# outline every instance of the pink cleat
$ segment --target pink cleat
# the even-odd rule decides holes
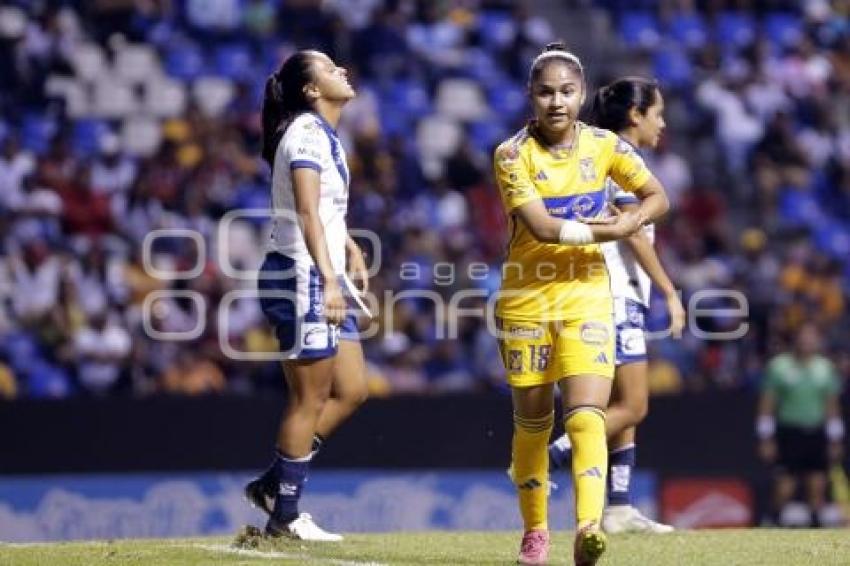
[[[540,529],[535,529],[526,532],[523,537],[520,552],[517,560],[517,564],[522,565],[541,565],[547,563],[550,543],[549,542],[549,531]]]

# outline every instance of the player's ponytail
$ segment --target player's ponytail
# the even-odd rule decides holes
[[[312,54],[307,51],[299,51],[289,57],[276,72],[269,76],[266,82],[262,110],[262,158],[273,167],[276,148],[289,123],[299,114],[312,109],[311,104],[303,88],[312,80]]]
[[[621,132],[632,125],[629,115],[630,110],[634,108],[641,114],[645,115],[647,111],[656,101],[658,97],[658,86],[656,81],[637,77],[627,77],[616,81],[599,89],[594,97],[592,104],[590,122],[596,126],[616,132]]]

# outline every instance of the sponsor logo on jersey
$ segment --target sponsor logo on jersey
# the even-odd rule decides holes
[[[642,326],[644,325],[644,314],[641,307],[637,304],[630,301],[626,303],[627,319],[630,323],[635,325]]]
[[[279,494],[283,496],[293,496],[297,494],[298,488],[297,484],[287,483],[280,483],[279,490]]]
[[[644,355],[646,352],[646,345],[642,329],[635,328],[628,328],[619,331],[619,335],[622,346],[622,350],[623,354],[630,356]]]
[[[318,161],[321,160],[321,154],[317,148],[301,146],[299,146],[296,151],[296,155],[310,157]]]
[[[595,181],[597,178],[597,174],[593,158],[590,157],[579,159],[579,164],[582,181],[587,182]]]
[[[571,210],[574,216],[588,217],[592,214],[595,207],[595,201],[590,195],[581,195],[575,199],[571,206]]]
[[[512,373],[521,373],[523,369],[523,358],[521,350],[509,350],[508,355],[508,371]]]
[[[508,335],[510,338],[523,339],[540,339],[543,335],[543,329],[536,327],[532,328],[526,327],[510,327],[508,331]]]
[[[302,327],[302,347],[306,349],[324,349],[328,347],[329,343],[329,339],[328,326],[324,323],[305,323]]]
[[[580,338],[584,343],[594,345],[601,345],[607,343],[609,339],[609,332],[608,328],[605,324],[597,322],[585,322],[580,329]]]

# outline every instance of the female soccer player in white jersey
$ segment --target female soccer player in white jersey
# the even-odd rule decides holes
[[[496,311],[500,347],[513,400],[512,478],[516,486],[524,532],[517,561],[521,564],[546,564],[548,559],[549,535],[547,514],[548,444],[553,424],[554,383],[558,384],[562,394],[565,427],[575,447],[572,468],[576,507],[577,531],[574,544],[574,561],[577,566],[595,565],[607,544],[600,525],[604,504],[607,457],[605,415],[614,376],[614,340],[613,301],[600,243],[629,236],[665,212],[668,204],[663,188],[634,150],[610,131],[586,125],[577,119],[585,94],[584,70],[578,58],[558,43],[549,45],[531,64],[528,86],[534,120],[495,149],[494,172],[510,226],[510,236]],[[606,180],[610,175],[641,202],[636,210],[618,214],[612,224],[587,224],[582,220],[602,215],[606,207]]]
[[[280,425],[275,459],[264,475],[246,485],[246,497],[269,514],[265,533],[274,536],[287,536],[304,540],[337,541],[343,538],[319,528],[308,514],[299,512],[298,503],[317,444],[359,406],[366,397],[365,364],[353,314],[347,313],[346,289],[357,291],[346,277],[346,267],[366,285],[366,270],[360,250],[348,234],[346,223],[349,176],[345,154],[335,130],[345,103],[355,96],[344,70],[323,53],[308,50],[295,53],[267,80],[262,111],[263,157],[272,167],[272,196],[273,218],[270,246],[259,275],[260,300],[263,311],[275,331],[284,358],[283,367],[288,391],[287,404]]]
[[[671,318],[671,332],[678,337],[684,325],[685,313],[676,290],[661,264],[653,247],[654,227],[650,224],[629,239],[606,243],[602,247],[609,273],[614,298],[616,331],[615,379],[612,400],[607,409],[606,428],[609,449],[608,504],[602,519],[602,527],[607,533],[636,532],[666,533],[672,531],[672,527],[655,522],[642,515],[631,503],[631,474],[636,461],[635,430],[648,411],[648,374],[645,335],[645,319],[648,311],[651,281],[664,293]],[[592,119],[595,125],[615,132],[632,148],[655,148],[665,125],[663,117],[664,101],[656,83],[642,78],[622,78],[599,90],[593,102]],[[639,201],[609,178],[607,182],[608,200],[622,211],[636,209]],[[572,456],[569,438],[565,434],[550,446],[550,467],[554,469],[567,464]]]

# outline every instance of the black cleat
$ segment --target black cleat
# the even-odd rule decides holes
[[[244,489],[244,495],[251,505],[259,509],[271,517],[274,506],[277,493],[274,485],[272,485],[264,481],[264,478],[260,477],[249,482]]]

